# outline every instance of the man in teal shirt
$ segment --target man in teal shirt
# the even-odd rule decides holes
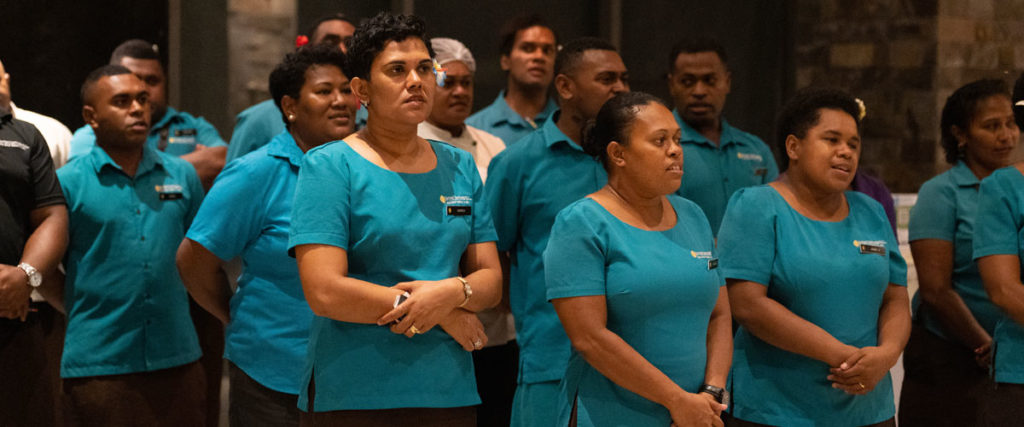
[[[66,398],[72,412],[69,416],[87,425],[203,425],[205,417],[204,371],[197,361],[202,354],[189,314],[189,300],[174,264],[176,250],[200,204],[204,193],[195,170],[187,162],[157,150],[146,143],[150,120],[147,86],[127,68],[109,64],[91,73],[83,87],[83,117],[97,136],[97,145],[88,153],[58,170],[58,177],[68,206],[70,229],[66,258],[67,278],[63,295],[68,321],[61,370]]]
[[[182,158],[192,164],[207,189],[212,185],[214,179],[223,167],[227,146],[214,126],[204,119],[176,109],[167,105],[166,74],[160,60],[156,45],[135,38],[119,45],[112,54],[109,64],[126,66],[146,84],[152,108],[152,124],[146,142],[153,148]],[[88,154],[95,145],[96,137],[91,127],[87,125],[76,130],[70,143],[69,160]]]
[[[602,104],[615,95],[629,90],[627,70],[615,48],[605,41],[589,37],[568,42],[559,53],[555,68],[555,83],[561,107],[541,128],[509,147],[493,159],[489,167],[485,195],[491,207],[508,290],[520,348],[518,384],[512,408],[512,426],[533,426],[551,422],[558,414],[558,384],[564,375],[570,354],[570,343],[553,308],[547,301],[542,257],[556,214],[571,203],[603,187],[607,180],[604,168],[581,148],[581,128],[586,121],[595,118]]]
[[[730,74],[727,68],[725,50],[718,42],[710,39],[697,38],[684,40],[674,45],[669,58],[668,85],[675,107],[674,113],[682,131],[681,141],[684,149],[684,174],[679,194],[697,203],[707,216],[713,232],[716,236],[729,199],[737,189],[774,181],[778,174],[778,168],[770,148],[759,138],[729,125],[721,115],[731,85]]]
[[[555,34],[537,14],[515,18],[506,23],[502,36],[500,56],[501,69],[507,73],[507,84],[492,104],[469,117],[466,124],[488,132],[502,139],[508,147],[531,133],[545,122],[558,107],[548,96],[548,89],[552,82],[557,40]]]

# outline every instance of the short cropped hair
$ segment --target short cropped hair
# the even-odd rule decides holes
[[[346,22],[356,27],[356,24],[349,19],[342,13],[334,13],[332,14],[324,15],[319,17],[311,23],[304,34],[309,37],[311,42],[315,37],[317,35],[315,34],[320,25],[326,22],[336,20]]]
[[[505,22],[502,27],[499,44],[499,53],[504,56],[510,55],[519,32],[529,28],[537,26],[549,29],[555,37],[555,43],[557,47],[557,34],[545,21],[539,14],[529,14],[515,17]]]
[[[371,66],[374,60],[384,48],[388,42],[395,41],[400,42],[412,37],[418,38],[422,40],[432,59],[435,55],[432,46],[426,35],[425,24],[422,19],[414,15],[395,15],[385,12],[381,12],[362,25],[358,27],[348,44],[348,57],[351,73],[350,78],[358,77],[364,79],[368,79]]]
[[[652,104],[658,104],[667,107],[661,99],[644,92],[625,92],[616,95],[606,102],[599,111],[595,119],[589,121],[584,130],[582,147],[585,153],[590,155],[602,163],[607,169],[607,147],[611,142],[616,141],[623,145],[628,145],[628,137],[637,115],[642,107]]]
[[[584,37],[568,41],[558,53],[555,60],[554,69],[554,75],[565,74],[567,75],[573,73],[580,62],[585,52],[589,50],[601,50],[617,52],[616,47],[606,40],[592,37]]]
[[[799,138],[804,138],[808,130],[819,122],[822,109],[830,109],[842,111],[850,115],[854,120],[858,128],[860,124],[860,105],[855,98],[842,90],[829,88],[806,88],[797,92],[782,108],[777,121],[776,144],[782,154],[780,163],[784,171],[789,165],[789,160],[786,151],[786,140],[789,135],[793,135]]]
[[[954,164],[965,155],[959,148],[959,142],[951,129],[955,126],[963,131],[967,130],[976,113],[979,102],[992,96],[1003,96],[1010,100],[1010,95],[1006,83],[997,79],[982,79],[967,84],[961,87],[948,97],[941,113],[941,143],[947,163]]]
[[[124,42],[115,48],[111,55],[109,64],[120,64],[122,59],[126,57],[138,59],[153,60],[160,61],[159,49],[157,45],[141,39],[132,39]]]
[[[668,72],[672,74],[675,70],[675,63],[678,56],[684,53],[691,54],[705,52],[713,52],[717,54],[723,65],[727,67],[727,57],[725,49],[716,39],[704,36],[697,36],[695,37],[688,37],[680,40],[672,46],[668,60]]]
[[[276,66],[269,76],[269,87],[274,103],[282,113],[282,120],[288,124],[280,104],[285,95],[297,100],[300,95],[300,91],[305,81],[305,73],[310,67],[318,65],[332,65],[338,67],[345,76],[349,76],[348,63],[345,55],[337,45],[317,44],[309,44],[285,55],[281,63]]]
[[[88,105],[88,97],[89,93],[95,84],[103,77],[127,74],[132,74],[131,70],[119,64],[108,64],[98,68],[89,73],[81,87],[80,92],[81,101],[84,105]]]

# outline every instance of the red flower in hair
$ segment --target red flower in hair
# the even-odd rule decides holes
[[[309,43],[309,39],[307,36],[303,35],[299,35],[296,37],[295,46],[297,48],[299,48]]]

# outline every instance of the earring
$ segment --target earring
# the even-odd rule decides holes
[[[288,117],[288,119],[290,122],[295,120],[295,116],[293,114],[289,114]]]

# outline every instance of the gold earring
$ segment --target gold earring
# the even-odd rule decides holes
[[[288,119],[289,121],[293,121],[295,120],[295,116],[291,114],[288,115]]]

